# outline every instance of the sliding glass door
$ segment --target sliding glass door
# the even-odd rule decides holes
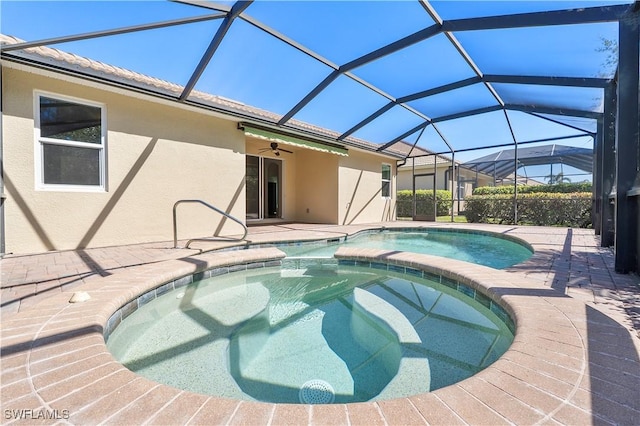
[[[261,194],[260,171],[260,157],[247,155],[246,160],[246,216],[247,220],[256,219],[260,219],[260,211],[261,213],[260,204]]]
[[[268,218],[282,218],[282,161],[276,159],[247,155],[246,158],[246,216],[247,220],[258,220]]]

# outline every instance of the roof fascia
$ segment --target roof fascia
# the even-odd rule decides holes
[[[81,73],[76,70],[70,70],[38,62],[34,62],[20,58],[2,55],[2,67],[39,75],[46,77],[70,82],[75,84],[112,92],[120,95],[132,97],[169,106],[186,109],[193,112],[208,113],[218,118],[225,119],[243,117],[241,115],[218,108],[196,104],[188,102],[178,104],[175,97],[164,93],[129,85],[122,82],[103,78],[99,75],[94,75],[87,73]]]
[[[152,102],[156,102],[169,106],[186,109],[193,112],[208,113],[220,119],[239,121],[245,121],[273,129],[276,123],[268,119],[234,110],[188,99],[178,103],[176,97],[165,93],[135,86],[113,79],[108,79],[101,73],[92,74],[88,72],[81,72],[76,69],[68,69],[50,64],[31,60],[18,56],[2,53],[2,67],[12,68],[20,71],[39,74],[49,78],[59,79],[82,85],[104,90],[108,90],[124,96],[130,96]],[[324,135],[308,130],[289,125],[276,127],[282,131],[289,132],[323,143],[343,144],[354,150],[376,154],[396,159],[404,156],[390,152],[377,152],[375,147],[368,148],[348,140],[340,141]]]

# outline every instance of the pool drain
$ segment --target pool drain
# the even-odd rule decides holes
[[[332,386],[328,383],[322,380],[317,379],[315,380],[311,380],[303,384],[299,392],[299,399],[301,403],[312,404],[326,404],[333,403],[335,398],[335,392]]]

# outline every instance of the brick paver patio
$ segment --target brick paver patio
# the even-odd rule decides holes
[[[2,354],[0,399],[4,424],[307,424],[613,424],[640,425],[640,282],[637,276],[615,274],[611,250],[600,248],[592,230],[437,223],[399,222],[352,226],[284,224],[250,228],[249,239],[254,243],[303,239],[333,238],[373,227],[437,226],[482,229],[519,237],[533,246],[536,253],[527,261],[503,271],[431,256],[342,247],[336,256],[391,262],[436,271],[485,290],[510,307],[518,325],[515,341],[501,359],[472,378],[431,393],[383,401],[354,404],[314,405],[269,404],[212,397],[183,391],[139,377],[115,361],[104,345],[103,328],[113,312],[139,295],[166,282],[215,266],[278,259],[284,254],[275,248],[211,252],[229,242],[197,242],[192,249],[173,249],[170,242],[28,255],[9,255],[2,259]],[[92,296],[88,302],[72,304],[68,302],[74,291],[86,291]]]

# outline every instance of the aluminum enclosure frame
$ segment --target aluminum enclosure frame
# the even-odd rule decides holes
[[[455,158],[456,152],[469,151],[464,148],[456,149],[455,142],[447,139],[437,127],[438,123],[494,111],[503,111],[513,140],[512,147],[534,142],[517,140],[506,111],[519,111],[546,119],[542,114],[589,118],[597,121],[597,130],[594,136],[594,226],[603,246],[615,245],[617,272],[640,271],[640,236],[638,220],[640,208],[640,152],[639,49],[640,41],[639,30],[640,0],[633,4],[448,20],[441,19],[432,5],[425,0],[418,1],[435,23],[412,34],[341,65],[332,62],[251,17],[246,12],[254,1],[240,1],[229,6],[186,0],[175,2],[215,11],[209,14],[194,18],[187,18],[41,40],[34,40],[1,47],[2,60],[29,63],[20,53],[24,49],[70,41],[76,41],[204,21],[221,19],[222,23],[180,95],[174,98],[142,88],[129,88],[211,110],[209,105],[202,105],[188,97],[235,21],[241,19],[333,69],[331,73],[298,101],[292,108],[277,120],[260,122],[274,128],[293,129],[292,118],[340,76],[346,76],[387,99],[388,103],[333,139],[337,143],[349,143],[350,136],[397,105],[419,117],[422,122],[380,146],[377,150],[391,152],[394,144],[431,126],[451,151],[445,153]],[[613,81],[605,78],[578,78],[566,76],[514,75],[484,74],[456,38],[454,33],[479,30],[590,24],[588,23],[617,22],[619,29],[618,70]],[[353,74],[352,70],[442,33],[474,71],[475,76],[435,88],[396,98]],[[553,107],[547,105],[507,103],[502,100],[491,83],[502,83],[604,89],[604,112],[584,109]],[[495,98],[495,105],[430,118],[410,106],[409,102],[452,91],[475,84],[483,84]],[[320,140],[328,141],[327,135],[296,129]],[[4,217],[4,203],[0,203],[0,225]],[[569,128],[580,129],[565,123],[554,121]],[[514,214],[517,218],[517,204],[514,196]],[[257,117],[242,117],[258,123]],[[50,68],[48,64],[34,64],[43,68]],[[514,172],[517,168],[517,154],[514,159]],[[3,231],[0,246],[4,247]]]

